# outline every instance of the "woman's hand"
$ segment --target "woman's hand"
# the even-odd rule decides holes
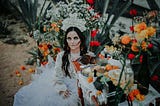
[[[67,98],[71,95],[71,91],[67,90],[65,91],[59,91],[59,94],[63,96],[63,98]]]

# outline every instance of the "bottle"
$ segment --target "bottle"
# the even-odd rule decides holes
[[[128,87],[126,88],[131,89],[133,87],[134,83],[134,73],[132,69],[130,60],[128,58],[126,61],[125,71],[124,69],[125,73],[125,81],[127,85],[128,83]]]
[[[143,57],[142,62],[138,71],[138,76],[137,83],[138,81],[137,88],[138,90],[139,88],[140,93],[143,95],[147,95],[149,91],[149,84],[150,78],[149,74],[148,61],[148,55],[145,51],[145,53],[143,53]]]

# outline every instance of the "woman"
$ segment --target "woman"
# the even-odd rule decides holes
[[[42,69],[46,71],[43,73],[35,80],[30,84],[22,88],[18,91],[14,97],[14,106],[77,106],[81,105],[81,101],[78,94],[77,78],[76,74],[77,74],[72,63],[72,62],[77,60],[80,56],[82,56],[87,53],[87,48],[85,44],[85,38],[81,31],[77,28],[75,27],[71,27],[67,29],[64,41],[64,51],[59,53],[57,56],[55,66],[53,72],[53,68],[48,66],[50,63],[45,67]],[[54,65],[51,62],[52,66]],[[54,73],[54,78],[53,76]]]

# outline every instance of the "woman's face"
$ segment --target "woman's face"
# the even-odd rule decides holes
[[[78,50],[79,49],[80,51],[80,47],[81,41],[78,35],[75,31],[72,31],[68,33],[67,36],[67,40],[68,46],[69,46],[71,50]]]

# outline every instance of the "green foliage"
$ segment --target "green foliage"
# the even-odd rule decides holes
[[[98,40],[99,41],[101,42],[101,46],[100,46],[97,48],[96,49],[95,54],[97,54],[101,51],[102,51],[104,45],[109,44],[111,43],[111,39],[109,37],[109,31],[117,20],[128,8],[131,4],[131,0],[126,0],[124,4],[120,4],[120,1],[119,0],[115,0],[113,4],[113,6],[111,10],[108,14],[108,16],[105,22],[104,26],[102,26],[102,31],[96,36]],[[108,8],[104,8],[103,15],[104,16],[105,12],[106,14],[107,9]],[[108,7],[108,3],[107,1],[105,6]],[[111,16],[114,15],[114,17]]]
[[[19,5],[18,6],[10,1],[9,2],[14,9],[19,13],[22,18],[22,19],[26,24],[28,28],[28,31],[32,31],[39,28],[40,26],[40,19],[45,16],[44,15],[46,12],[46,10],[45,10],[42,16],[42,13],[44,9],[45,4],[46,6],[46,0],[44,0],[44,2],[42,6],[39,15],[37,11],[38,7],[38,0],[33,0],[33,3],[32,0],[18,0]],[[48,9],[48,6],[51,4],[49,3],[47,7],[46,9],[47,9]],[[38,18],[37,16],[38,14]]]
[[[27,61],[24,62],[28,65],[32,65],[36,62],[38,57],[39,57],[38,50],[37,48],[33,48],[29,51],[26,51],[31,55],[30,59],[29,57]]]
[[[18,13],[19,13],[23,20],[26,24],[28,26],[28,30],[31,31],[33,30],[35,26],[37,21],[36,20],[38,4],[38,0],[34,0],[32,3],[32,0],[18,0],[19,6],[19,7],[14,4],[13,3],[9,1],[10,3]]]
[[[37,63],[37,59],[39,59],[41,63],[43,60],[41,60],[45,58],[44,57],[40,50],[38,49],[40,48],[33,48],[29,51],[26,51],[31,55],[30,59],[29,57],[27,61],[24,62],[28,65],[33,65],[36,61]]]

